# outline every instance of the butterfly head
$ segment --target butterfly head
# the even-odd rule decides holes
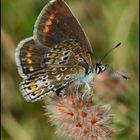
[[[100,63],[96,63],[96,65],[95,70],[97,74],[98,74],[105,71],[106,69],[106,65],[104,65]]]

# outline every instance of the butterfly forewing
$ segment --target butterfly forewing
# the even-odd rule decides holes
[[[73,15],[71,11],[64,1],[62,0],[54,0],[51,2],[46,6],[43,9],[39,16],[35,25],[34,32],[34,36],[36,40],[37,40],[44,45],[49,47],[53,47],[63,41],[70,39],[75,39],[82,43],[83,47],[85,47],[91,53],[92,53],[92,49],[88,40],[86,37],[86,36],[79,23]]]

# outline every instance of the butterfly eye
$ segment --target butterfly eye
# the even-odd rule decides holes
[[[99,73],[100,72],[100,68],[98,66],[96,69],[96,73]]]
[[[102,72],[106,70],[106,66],[103,65],[99,63],[97,63],[96,66],[96,72],[98,75],[101,71]]]
[[[101,72],[105,71],[106,67],[104,66],[100,66],[101,71],[100,69]]]

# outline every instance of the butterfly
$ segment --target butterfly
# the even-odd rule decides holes
[[[98,74],[106,70],[106,66],[102,64],[95,61],[93,53],[92,48],[89,41],[86,36],[86,35],[77,19],[74,16],[72,12],[66,3],[62,0],[51,0],[43,9],[38,17],[34,27],[33,36],[21,41],[18,45],[15,56],[16,58],[16,64],[18,68],[18,71],[23,80],[20,84],[20,89],[23,95],[27,101],[35,102],[43,97],[43,96],[55,93],[58,95],[67,88],[70,84],[75,83],[87,83],[91,80]]]

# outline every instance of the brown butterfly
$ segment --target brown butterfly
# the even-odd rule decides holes
[[[74,16],[70,9],[67,5],[63,0],[52,0],[49,4],[45,6],[38,17],[34,27],[33,36],[26,39],[20,42],[16,50],[16,65],[17,63],[19,73],[23,80],[20,85],[21,92],[27,101],[31,101],[33,102],[38,100],[45,95],[53,93],[59,94],[66,89],[69,84],[74,83],[84,83],[86,84],[94,78],[94,76],[106,70],[106,67],[100,63],[96,63],[94,59],[92,49],[90,44],[81,26],[78,21]]]

